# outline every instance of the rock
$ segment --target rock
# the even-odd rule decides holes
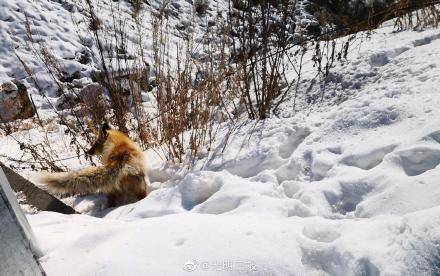
[[[216,22],[213,20],[209,20],[208,23],[208,27],[212,27],[216,25]]]
[[[5,122],[10,122],[19,119],[26,119],[31,117],[35,115],[35,110],[31,101],[28,96],[27,89],[22,83],[16,80],[11,81],[7,81],[0,85],[0,121]]]
[[[91,55],[88,51],[84,50],[83,51],[75,53],[75,58],[79,63],[83,64],[87,64],[91,62],[92,60]]]
[[[78,93],[80,97],[85,104],[98,101],[102,101],[104,100],[103,93],[103,88],[100,84],[96,83],[92,83],[87,85]]]
[[[92,71],[90,75],[91,78],[93,82],[100,83],[104,83],[106,78],[105,79],[105,74],[103,72],[99,71]]]
[[[6,82],[1,85],[1,89],[6,92],[13,92],[18,91],[18,87],[12,82],[8,82],[8,81]]]
[[[59,110],[63,110],[70,109],[74,107],[79,103],[79,101],[78,97],[74,94],[69,92],[70,93],[65,93],[63,94],[57,99],[56,104],[56,109]]]
[[[78,88],[82,89],[83,88],[87,85],[93,82],[92,81],[90,78],[84,77],[85,78],[77,79],[73,80],[72,83],[72,84],[74,88]]]
[[[104,120],[108,109],[107,103],[104,97],[104,89],[100,84],[96,83],[92,83],[87,85],[79,92],[79,96],[84,103],[87,109],[92,115],[95,121],[98,122]]]
[[[63,82],[72,83],[73,80],[80,79],[81,77],[81,75],[79,71],[75,71],[71,74],[70,74],[66,72],[62,72],[63,75],[61,76],[60,81]]]

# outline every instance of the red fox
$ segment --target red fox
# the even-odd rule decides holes
[[[137,144],[124,134],[116,130],[110,128],[108,124],[104,123],[100,129],[98,138],[87,153],[91,155],[96,155],[100,156],[103,166],[85,168],[77,171],[54,173],[45,173],[40,176],[40,181],[44,183],[50,191],[61,194],[76,194],[83,195],[96,193],[100,192],[106,194],[108,198],[108,207],[112,207],[130,203],[143,199],[147,195],[146,166],[143,153]]]

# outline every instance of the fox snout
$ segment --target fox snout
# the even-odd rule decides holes
[[[96,151],[96,148],[95,143],[89,150],[85,151],[85,154],[88,155],[95,155]]]
[[[96,140],[92,145],[90,149],[86,151],[86,154],[89,155],[96,155],[101,153],[104,145],[108,137],[108,135],[107,131],[111,129],[109,125],[106,123],[104,123],[101,127],[99,131],[98,136]]]

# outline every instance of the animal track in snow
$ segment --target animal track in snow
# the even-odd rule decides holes
[[[370,192],[373,188],[371,186],[368,182],[360,181],[355,181],[351,182],[341,182],[340,195],[333,192],[325,192],[324,194],[330,206],[332,207],[333,211],[344,215],[350,212],[355,211],[358,204],[363,200],[364,196]]]
[[[378,268],[367,258],[363,258],[359,260],[358,265],[359,271],[357,275],[375,276],[379,276],[381,274]]]
[[[440,130],[438,130],[436,131],[431,133],[422,138],[422,140],[434,140],[435,142],[440,143]]]
[[[330,243],[334,241],[340,237],[340,233],[334,229],[329,225],[316,225],[310,224],[312,225],[306,225],[303,229],[302,234],[307,237],[313,240],[319,241],[320,242]]]
[[[360,168],[364,170],[370,170],[378,165],[382,162],[384,157],[395,149],[397,145],[389,145],[384,147],[378,148],[365,153],[348,155],[340,161],[343,164]]]
[[[392,59],[411,49],[411,47],[407,46],[402,46],[404,47],[399,47],[394,49],[372,54],[369,58],[369,62],[371,66],[376,67],[380,67],[385,65],[389,63],[391,58]],[[412,42],[412,46],[414,47],[418,47],[423,46],[429,44],[433,41],[439,39],[440,39],[440,34],[434,34],[436,35],[427,36],[421,39],[418,39]]]
[[[195,211],[200,212],[198,213],[213,214],[222,214],[233,210],[239,207],[243,198],[241,197],[236,197],[225,196],[216,198],[207,201],[196,207]]]
[[[287,197],[292,198],[300,189],[299,183],[296,181],[289,180],[287,181],[283,181],[280,185],[283,189],[284,192]]]
[[[333,147],[330,147],[326,149],[331,153],[338,155],[342,154],[342,150],[341,147],[337,146]]]
[[[319,244],[314,243],[304,244],[301,248],[303,253],[301,260],[304,265],[314,271],[313,275],[356,275],[375,276],[379,276],[380,272],[377,266],[372,263],[368,258],[362,258],[357,260],[352,254],[340,252],[338,248],[331,244]]]
[[[422,174],[429,170],[432,170],[440,164],[440,149],[427,146],[417,146],[412,148],[395,153],[399,156],[397,162],[400,164],[406,175],[410,176],[414,176]]]
[[[286,140],[279,148],[279,156],[285,159],[290,157],[298,146],[304,141],[306,137],[310,135],[310,130],[306,128],[299,128],[294,131],[293,133],[291,130]]]
[[[434,40],[440,39],[440,34],[436,34],[434,35],[428,36],[421,39],[415,40],[413,43],[414,47],[424,46],[425,45],[429,44]]]
[[[293,199],[289,199],[287,202],[287,216],[290,217],[309,217],[314,215],[312,211],[304,203],[299,200]]]
[[[204,202],[214,194],[220,190],[223,185],[223,180],[219,176],[214,173],[210,172],[198,172],[200,173],[189,174],[183,179],[179,186],[179,190],[182,196],[182,205],[185,209],[189,210],[200,203]]]
[[[377,53],[374,54],[370,56],[369,61],[370,65],[374,67],[380,67],[385,65],[389,63],[390,62],[390,58],[394,58],[407,51],[411,49],[410,47],[400,47],[394,49]]]
[[[185,245],[183,244],[187,241],[186,240],[185,238],[179,238],[175,240],[174,245],[177,247],[181,247],[179,246]]]

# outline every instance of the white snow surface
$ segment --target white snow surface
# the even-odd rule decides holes
[[[151,151],[146,152],[148,162],[151,193],[142,201],[115,209],[96,212],[95,197],[75,198],[70,202],[79,211],[95,214],[64,215],[50,212],[41,212],[27,216],[44,253],[40,261],[48,275],[313,275],[440,275],[440,30],[393,32],[389,25],[377,31],[361,48],[351,52],[348,61],[335,67],[325,92],[348,96],[338,105],[317,105],[294,112],[290,102],[282,106],[279,118],[273,117],[261,122],[244,124],[226,140],[227,126],[220,128],[212,152],[203,154],[191,172],[165,163]],[[10,138],[0,137],[1,153],[13,154],[18,148]],[[7,58],[0,71],[0,77],[8,75],[11,62]],[[6,14],[0,4],[0,25],[9,22]],[[71,35],[60,30],[59,39],[71,40]],[[309,80],[306,73],[302,88],[307,88]],[[66,45],[77,45],[74,40]],[[1,25],[0,32],[7,30]]]
[[[226,150],[222,153],[226,128],[218,133],[217,148],[198,163],[192,172],[182,173],[156,159],[151,152],[146,152],[150,163],[150,180],[156,188],[142,201],[106,212],[101,218],[84,215],[66,215],[44,212],[28,216],[46,254],[41,261],[49,275],[273,275],[438,275],[440,271],[440,118],[439,110],[440,102],[440,30],[392,33],[390,27],[384,27],[344,65],[338,66],[336,72],[342,73],[344,85],[336,82],[328,87],[337,91],[350,90],[351,94],[346,101],[334,106],[323,106],[282,118],[275,118],[242,126],[229,138]],[[287,104],[283,114],[289,114]],[[357,89],[349,88],[355,82]]]

